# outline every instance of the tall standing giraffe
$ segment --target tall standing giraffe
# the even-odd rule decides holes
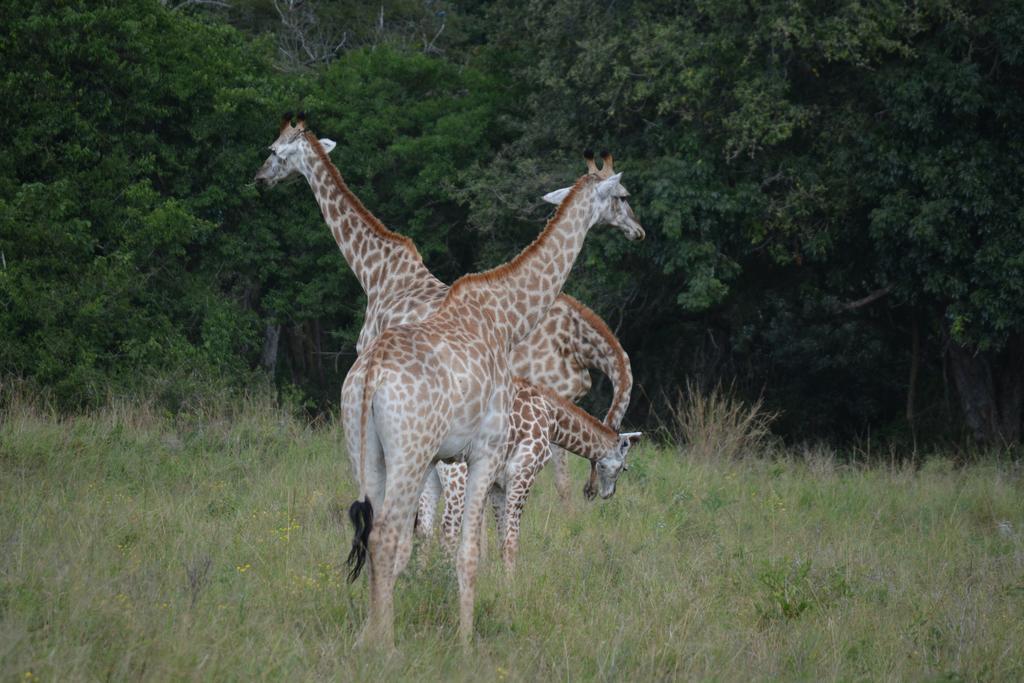
[[[587,173],[570,188],[556,192],[560,207],[536,240],[511,261],[486,272],[464,276],[454,283],[435,313],[421,322],[388,327],[354,363],[342,388],[342,414],[348,451],[360,485],[360,498],[349,509],[355,532],[350,560],[353,580],[369,556],[370,612],[360,640],[393,646],[393,595],[399,540],[407,539],[412,528],[420,484],[429,465],[438,459],[461,459],[469,468],[461,542],[456,561],[460,598],[460,639],[467,646],[471,636],[481,517],[486,495],[506,457],[512,382],[507,360],[512,346],[526,338],[538,324],[559,293],[591,227],[600,222],[616,226],[630,239],[643,239],[644,233],[626,201],[620,173],[604,179]]]
[[[426,268],[412,239],[387,229],[353,194],[328,156],[335,146],[334,140],[320,139],[306,127],[302,113],[294,126],[290,112],[283,117],[277,139],[270,145],[270,154],[254,179],[271,187],[297,173],[306,179],[336,243],[367,296],[367,306],[356,348],[358,354],[388,326],[423,320],[439,306],[449,288]],[[534,383],[545,385],[573,401],[578,401],[591,389],[588,368],[598,369],[611,379],[614,396],[605,422],[617,429],[629,403],[632,377],[628,356],[602,319],[571,296],[560,294],[539,327],[525,340],[514,347],[510,361],[514,372]],[[568,496],[568,473],[556,457],[556,484],[564,501]],[[436,505],[440,489],[435,494],[427,497]],[[432,527],[426,514],[424,530]]]
[[[562,294],[552,307],[546,319],[531,335],[527,341],[515,348],[510,363],[513,374],[539,386],[553,389],[558,395],[576,402],[586,395],[592,385],[587,367],[599,368],[611,379],[615,392],[603,423],[615,430],[620,427],[629,403],[632,386],[632,376],[629,358],[606,323],[583,304]],[[436,465],[436,474],[429,479],[421,496],[417,517],[417,528],[423,537],[431,539],[438,500],[444,499],[443,536],[445,545],[450,549],[455,541],[462,513],[467,471],[464,463],[440,464]],[[568,464],[561,447],[553,441],[550,446],[557,490],[564,504],[568,501]],[[589,152],[585,154],[589,172],[599,177],[608,178],[613,172],[613,160],[609,152],[602,152],[603,166],[599,171]],[[590,475],[584,489],[585,498],[592,499],[597,495],[597,472],[592,461]],[[554,191],[545,198],[550,200],[560,195]],[[547,457],[538,467],[548,462]]]

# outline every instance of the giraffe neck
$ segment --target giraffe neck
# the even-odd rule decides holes
[[[301,169],[313,192],[320,209],[334,239],[368,298],[368,309],[376,299],[387,298],[395,288],[414,288],[418,283],[437,280],[426,267],[412,240],[388,229],[368,211],[358,198],[352,193],[314,135],[306,133],[310,150]]]
[[[552,414],[552,443],[581,456],[595,463],[610,453],[618,445],[618,436],[617,432],[587,413],[580,407],[548,391],[543,391]]]
[[[509,344],[514,345],[524,340],[542,319],[560,292],[589,230],[598,219],[591,199],[597,179],[593,176],[583,176],[574,186],[536,240],[509,262],[488,271],[464,276],[453,284],[449,296],[475,296],[481,304],[492,310],[494,317],[506,332]]]
[[[598,369],[611,380],[613,391],[612,400],[603,422],[614,429],[619,429],[629,405],[633,381],[629,357],[614,334],[603,320],[585,305],[570,296],[563,294],[563,299],[573,312],[577,320],[578,339],[577,348],[582,363],[585,367]]]

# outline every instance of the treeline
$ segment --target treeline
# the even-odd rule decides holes
[[[101,402],[112,392],[161,389],[171,408],[197,386],[215,382],[241,386],[267,375],[314,410],[331,409],[353,354],[364,301],[303,183],[258,193],[251,181],[285,109],[307,109],[312,129],[339,142],[331,156],[354,191],[386,225],[414,237],[429,266],[444,280],[505,260],[533,238],[550,210],[538,198],[582,173],[582,148],[611,149],[649,239],[638,248],[598,228],[591,236],[567,287],[613,325],[631,356],[637,383],[628,423],[658,422],[688,379],[706,388],[723,382],[781,412],[776,428],[792,439],[876,437],[922,442],[969,437],[993,446],[1020,441],[1024,410],[1024,27],[1024,5],[1015,2],[837,3],[499,1],[450,4],[425,0],[392,3],[133,0],[119,3],[29,2],[0,9],[4,139],[0,167],[0,376],[28,380],[67,410]]]

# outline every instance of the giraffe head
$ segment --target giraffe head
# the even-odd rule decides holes
[[[307,161],[315,153],[310,144],[305,124],[305,115],[300,113],[296,124],[292,124],[292,114],[288,113],[282,118],[279,135],[269,147],[270,154],[255,176],[255,181],[271,187],[281,182],[303,173],[304,169],[308,168]],[[332,140],[324,138],[319,141],[325,152],[329,153],[337,144]]]
[[[598,169],[592,152],[588,150],[583,153],[589,170],[585,177],[586,182],[581,189],[589,197],[591,209],[596,217],[594,224],[609,224],[619,229],[630,240],[644,240],[645,232],[626,200],[630,193],[621,185],[621,173],[614,173],[612,155],[606,151],[601,153],[603,163],[601,169]],[[568,187],[550,192],[543,197],[544,201],[557,205],[561,203],[573,188]]]
[[[628,469],[626,460],[629,449],[640,440],[642,433],[638,432],[620,433],[613,449],[597,462],[596,467],[598,482],[598,493],[602,499],[607,499],[615,494],[617,479],[620,473]]]

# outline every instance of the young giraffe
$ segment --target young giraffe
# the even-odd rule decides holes
[[[508,573],[514,573],[522,510],[537,474],[551,456],[551,445],[556,445],[590,460],[598,479],[600,496],[606,499],[614,495],[619,474],[627,468],[626,457],[629,450],[641,437],[641,432],[619,433],[546,387],[536,386],[519,377],[513,377],[514,396],[510,419],[510,439],[508,459],[488,493],[496,518],[503,559]],[[445,526],[446,540],[458,533],[464,490],[445,490]]]
[[[604,179],[588,173],[560,194],[564,199],[537,239],[510,262],[486,272],[464,276],[453,285],[436,312],[422,322],[386,328],[351,367],[342,388],[342,413],[348,450],[360,485],[360,497],[349,510],[356,531],[349,559],[354,580],[369,557],[370,606],[360,642],[377,642],[393,648],[393,595],[399,542],[410,539],[421,481],[432,461],[458,459],[469,464],[461,542],[456,561],[460,598],[460,639],[467,646],[471,637],[480,525],[486,495],[506,457],[512,387],[507,355],[513,345],[528,337],[556,298],[591,227],[599,222],[615,225],[630,239],[643,239],[644,233],[624,197],[619,174]]]
[[[591,389],[591,379],[588,368],[598,369],[611,380],[613,391],[612,400],[603,420],[606,425],[616,430],[620,427],[629,405],[633,381],[629,357],[608,325],[588,307],[573,298],[563,295],[556,300],[545,319],[528,340],[514,349],[510,364],[513,373],[537,385],[549,388],[562,397],[578,403]],[[557,491],[563,503],[568,503],[569,471],[565,453],[557,446],[553,446],[551,456]],[[596,493],[593,467],[584,491],[585,498],[592,499]],[[603,171],[610,175],[612,160],[606,153]]]
[[[306,128],[303,114],[293,127],[290,113],[283,117],[278,137],[270,146],[271,153],[257,174],[255,180],[270,187],[297,174],[305,176],[334,239],[367,296],[367,306],[356,348],[358,354],[388,326],[423,320],[439,306],[449,288],[427,269],[412,239],[387,229],[353,194],[328,156],[336,142],[319,138]],[[617,428],[628,405],[632,382],[628,357],[605,323],[592,311],[568,295],[560,294],[541,324],[527,339],[514,347],[510,360],[514,372],[533,382],[546,385],[577,402],[590,390],[589,368],[600,370],[612,380],[613,400],[606,421]],[[568,481],[566,472],[555,480],[563,500],[568,499]],[[433,524],[424,524],[423,529],[431,529]],[[423,520],[429,522],[432,511]]]

